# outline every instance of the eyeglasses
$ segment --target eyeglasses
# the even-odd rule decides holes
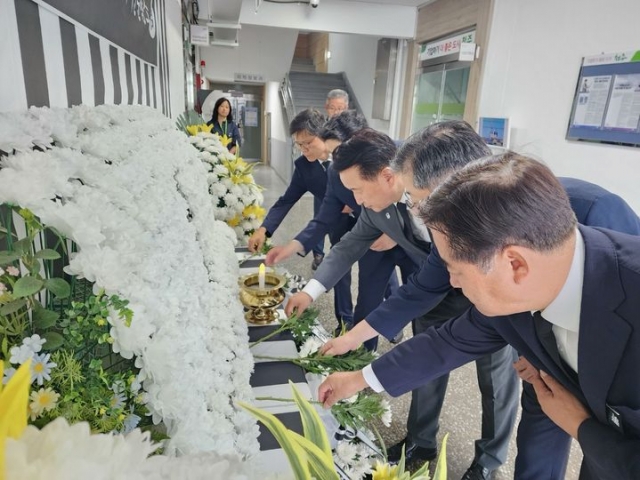
[[[310,140],[303,142],[294,142],[294,143],[300,150],[304,149],[308,149],[313,142],[314,142],[317,137],[315,137]]]
[[[406,207],[410,210],[414,208],[416,205],[412,199],[412,198],[408,191],[405,188],[404,192],[405,202]]]

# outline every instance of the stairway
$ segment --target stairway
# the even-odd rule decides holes
[[[315,72],[315,66],[312,59],[310,58],[294,57],[291,66],[290,71],[301,72]]]
[[[292,95],[295,108],[295,114],[307,108],[315,108],[324,112],[324,107],[327,93],[333,89],[341,89],[348,92],[350,100],[350,108],[355,109],[362,113],[361,109],[350,87],[347,83],[343,74],[339,73],[331,74],[327,73],[292,71],[289,74]]]

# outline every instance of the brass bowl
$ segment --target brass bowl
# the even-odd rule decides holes
[[[246,309],[245,318],[249,323],[264,325],[274,322],[278,317],[276,309],[283,301],[286,296],[282,287],[287,283],[285,277],[274,272],[267,272],[265,275],[265,288],[259,288],[259,284],[258,273],[254,273],[243,276],[239,280],[241,302]]]

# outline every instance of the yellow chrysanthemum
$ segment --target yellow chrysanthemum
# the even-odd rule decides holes
[[[213,127],[213,125],[201,124],[199,125],[191,125],[186,127],[188,133],[192,136],[194,136],[201,132],[208,133],[210,133]]]
[[[383,463],[377,462],[374,470],[372,473],[372,480],[398,480],[398,465],[392,466],[388,463]]]
[[[32,392],[30,396],[31,402],[29,405],[31,416],[36,418],[46,411],[49,411],[56,407],[59,396],[60,395],[50,388],[40,388],[38,392]]]
[[[222,135],[218,134],[219,139],[223,146],[225,147],[229,146],[227,145],[233,140],[225,134]]]
[[[237,215],[232,218],[226,221],[227,224],[232,227],[235,227],[239,225],[242,219],[242,217],[238,215]]]
[[[245,217],[251,217],[260,220],[263,218],[267,211],[262,207],[258,205],[249,205],[243,209],[242,215]]]

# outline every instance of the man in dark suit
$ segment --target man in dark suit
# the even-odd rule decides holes
[[[353,226],[363,211],[351,191],[344,187],[337,172],[330,166],[328,170],[328,182],[327,189],[320,212],[295,239],[284,246],[275,246],[267,254],[266,263],[270,265],[284,261],[295,253],[306,254],[320,237],[326,234],[346,206],[350,208]],[[395,266],[399,261],[411,263],[400,249],[393,249],[393,245],[386,247],[390,238],[379,233],[373,247],[362,254],[359,262],[358,295],[354,312],[354,318],[363,318],[381,303],[387,287],[395,277]],[[363,129],[356,126],[362,122],[357,121],[357,113],[346,111],[330,120],[322,135],[331,149]],[[335,282],[325,285],[316,284],[317,296],[334,287]],[[355,260],[344,268],[341,278],[348,273]],[[392,157],[395,152],[395,145],[391,141],[390,150],[386,152]],[[289,315],[296,304],[288,303],[286,308]],[[330,253],[341,244],[342,240],[333,245]],[[324,262],[319,267],[318,272],[325,271]],[[371,342],[367,347],[374,348],[375,344]],[[308,285],[305,289],[312,288]],[[332,257],[327,255],[327,259]]]
[[[303,291],[293,296],[287,306],[288,312],[295,308],[301,311],[308,307],[318,294],[333,285],[347,269],[365,253],[382,233],[386,234],[398,245],[391,251],[395,254],[389,260],[400,266],[404,282],[428,260],[430,247],[429,235],[423,224],[408,211],[409,201],[404,195],[404,181],[390,167],[394,154],[394,143],[382,133],[364,130],[335,150],[333,168],[338,171],[345,186],[351,189],[362,209],[362,213],[356,225],[328,255],[324,263]],[[511,365],[516,359],[515,351],[508,347],[478,361],[479,382],[483,398],[483,426],[482,439],[477,442],[477,459],[482,460],[487,475],[505,461],[510,437],[517,410],[518,380]],[[408,441],[389,447],[390,461],[399,461],[404,443],[407,459],[433,460],[437,453],[436,434],[447,382],[445,378],[412,392],[412,400],[408,424]],[[428,295],[427,304],[408,315],[396,301],[393,315],[405,319],[403,326],[415,318],[412,326],[415,335],[433,325],[438,325],[460,314],[470,307],[468,300],[459,292],[450,287],[435,294]],[[349,334],[329,342],[324,348],[329,354],[340,353],[360,345],[361,341],[357,341],[340,352],[334,350],[345,344],[341,339],[354,337]],[[384,306],[385,302],[366,316],[353,315],[356,322],[368,319]],[[481,157],[488,149],[481,139],[476,154]],[[370,326],[366,331],[374,331],[365,340],[375,339],[377,334]],[[353,329],[360,331],[359,323]]]
[[[536,161],[511,152],[472,163],[452,175],[420,206],[421,217],[432,232],[433,241],[450,275],[451,285],[461,288],[475,307],[438,328],[433,328],[411,339],[358,372],[332,374],[319,388],[319,397],[327,407],[367,386],[399,395],[480,356],[511,344],[540,375],[531,377],[535,390],[532,398],[523,398],[523,414],[518,431],[519,458],[516,464],[515,479],[563,479],[570,438],[576,438],[585,454],[580,479],[640,479],[640,385],[637,380],[640,350],[640,237],[579,225],[564,188],[547,167]],[[518,371],[527,368],[518,362]]]
[[[465,121],[447,121],[428,127],[407,140],[392,163],[392,168],[402,178],[409,203],[416,204],[427,196],[448,176],[473,160],[489,155],[490,151],[482,139]],[[433,249],[417,273],[391,297],[346,335],[330,341],[322,349],[327,354],[340,354],[356,347],[368,339],[380,334],[391,337],[414,318],[437,305],[442,295],[453,289],[446,269],[439,256],[437,249]],[[512,376],[510,358],[494,354],[476,360],[478,379],[483,399],[483,437],[476,443],[476,457],[465,478],[487,478],[491,471],[505,461],[510,427],[500,419],[506,418],[500,403],[511,406],[508,402],[493,402],[493,390],[501,385],[495,379],[503,379],[509,386],[508,377]],[[640,235],[640,219],[621,198],[596,185],[578,179],[562,178],[561,182],[567,192],[579,222],[586,225],[604,227],[631,234]],[[407,423],[408,435],[404,442],[409,455],[418,447],[431,448],[435,445],[439,417],[447,387],[448,375],[444,375],[413,391],[409,418]],[[461,314],[461,310],[449,318],[416,324],[422,331],[429,327],[442,325],[448,319]],[[497,431],[503,435],[493,435],[485,428],[493,422]],[[532,395],[532,386],[525,384],[525,395]],[[520,454],[517,460],[522,461],[524,455]]]
[[[322,201],[326,192],[327,182],[327,167],[326,162],[330,153],[320,135],[324,128],[326,117],[316,110],[307,109],[295,116],[290,125],[290,132],[294,141],[300,148],[302,155],[295,160],[293,176],[285,192],[271,207],[262,224],[249,239],[248,247],[251,252],[260,251],[267,237],[271,237],[290,210],[306,192],[311,192],[316,200]],[[349,273],[338,280],[334,289],[334,302],[336,319],[340,321],[351,322],[353,317],[353,308],[351,296],[351,277]],[[328,232],[332,244],[336,243],[351,226],[349,215],[338,215]],[[316,243],[324,238],[324,235],[317,238]]]

